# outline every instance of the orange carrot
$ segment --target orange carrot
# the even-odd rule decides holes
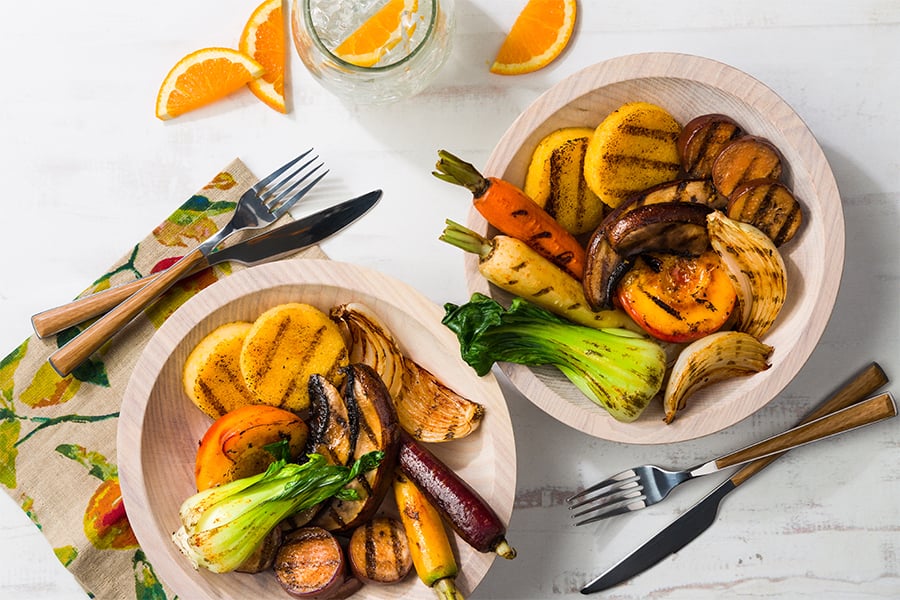
[[[440,150],[436,170],[432,173],[440,179],[467,188],[474,196],[474,206],[491,225],[506,235],[519,239],[580,281],[584,273],[585,251],[579,242],[552,217],[515,185],[497,177],[485,177],[472,165],[444,150]]]

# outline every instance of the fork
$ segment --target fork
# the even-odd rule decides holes
[[[660,502],[676,487],[688,480],[779,453],[800,446],[833,436],[895,416],[898,410],[891,393],[884,393],[852,406],[812,421],[717,459],[679,471],[672,471],[653,465],[645,465],[626,470],[587,488],[567,499],[570,509],[583,509],[572,514],[576,526],[587,524],[616,515],[636,511]]]
[[[311,148],[279,168],[244,192],[237,203],[231,220],[215,233],[153,280],[125,300],[50,356],[49,361],[53,369],[62,376],[68,375],[171,286],[205,259],[207,255],[230,236],[240,231],[262,228],[274,222],[286,212],[328,173],[317,155],[310,157]]]

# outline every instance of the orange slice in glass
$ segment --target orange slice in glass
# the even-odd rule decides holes
[[[264,71],[263,65],[235,49],[213,47],[200,49],[185,56],[174,65],[165,78],[158,93],[156,107],[156,116],[163,120],[168,120],[218,100],[242,88],[249,82],[262,75]]]
[[[410,18],[418,12],[418,0],[390,0],[352,33],[334,50],[334,54],[349,63],[362,67],[372,67],[404,38],[404,32],[407,37],[412,35],[416,26],[415,20]]]
[[[500,49],[490,70],[493,74],[514,75],[532,72],[545,66],[557,58],[567,45],[573,31],[576,17],[576,0],[529,0],[513,25]]]
[[[266,0],[254,10],[245,26],[239,42],[239,50],[261,64],[265,70],[261,77],[250,81],[247,85],[256,97],[278,112],[286,113],[285,86],[286,41],[283,17],[282,0]]]

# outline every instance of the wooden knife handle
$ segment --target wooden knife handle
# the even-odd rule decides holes
[[[883,420],[897,415],[897,408],[891,393],[883,393],[812,421],[717,459],[714,464],[721,469],[771,455]]]
[[[46,337],[105,313],[119,304],[157,277],[160,273],[154,273],[128,283],[121,284],[102,291],[97,292],[65,304],[43,311],[32,316],[31,320],[35,333],[42,338]]]
[[[888,382],[888,377],[880,366],[873,362],[843,386],[834,394],[803,419],[800,424],[804,424],[857,403],[870,395]],[[739,485],[760,471],[783,454],[784,452],[759,459],[746,465],[736,472],[730,479],[735,486]]]
[[[205,255],[199,250],[194,250],[132,295],[50,356],[49,361],[52,367],[62,376],[66,376],[98,349],[116,333],[130,322],[151,303],[183,276],[205,261]]]

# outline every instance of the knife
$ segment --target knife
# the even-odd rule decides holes
[[[214,251],[207,256],[206,260],[185,276],[226,261],[238,262],[249,266],[282,258],[322,241],[353,223],[375,206],[382,196],[382,190],[376,190],[305,217],[266,231],[239,243]],[[122,284],[57,307],[32,315],[32,325],[38,337],[45,337],[107,312],[162,273],[161,271],[128,283]]]
[[[784,453],[774,455],[759,459],[744,466],[672,523],[580,590],[582,594],[591,594],[611,588],[649,569],[671,554],[676,553],[699,536],[715,522],[719,505],[724,497]],[[878,363],[871,363],[827,400],[802,420],[801,425],[859,402],[888,382],[888,378]]]

